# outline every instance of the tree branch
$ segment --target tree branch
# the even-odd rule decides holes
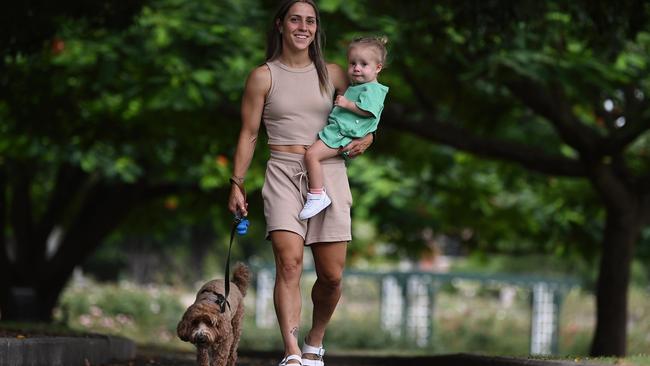
[[[637,187],[638,189],[643,195],[650,194],[650,173],[645,173],[637,179]]]
[[[627,118],[625,126],[615,131],[610,138],[606,140],[602,148],[605,153],[610,154],[618,153],[635,140],[650,129],[650,124],[647,120]]]
[[[130,208],[140,201],[136,193],[140,190],[123,184],[112,186],[99,183],[88,192],[74,222],[67,228],[61,245],[54,256],[49,260],[45,276],[52,276],[82,262],[87,255],[96,249],[104,237],[120,223]]]
[[[98,247],[109,233],[120,225],[123,219],[127,217],[130,210],[153,199],[176,193],[203,192],[198,185],[158,184],[150,185],[143,181],[133,184],[114,184],[110,185],[99,183],[92,187],[86,195],[75,221],[69,225],[59,249],[49,262],[43,275],[47,276],[56,274],[67,273],[71,268],[80,263]]]
[[[590,179],[597,192],[598,192],[607,208],[617,214],[625,214],[628,210],[635,202],[636,195],[631,194],[626,185],[616,173],[614,167],[610,164],[606,164],[599,162],[595,162],[590,168]]]
[[[643,226],[647,226],[650,225],[650,193],[645,192],[641,196],[641,211],[642,215],[641,222]]]
[[[457,149],[490,158],[518,163],[527,169],[550,175],[573,177],[587,177],[587,172],[581,162],[559,155],[551,155],[541,150],[522,144],[476,136],[470,132],[450,124],[437,121],[431,117],[421,121],[415,121],[404,113],[398,105],[392,104],[386,106],[382,114],[382,124],[391,128],[412,133],[432,141],[451,146]]]
[[[611,112],[605,111],[598,106],[594,108],[598,116],[602,118],[606,123],[609,133],[609,137],[599,146],[603,155],[612,155],[620,153],[640,136],[649,130],[650,126],[644,118],[643,113],[650,107],[650,103],[645,99],[637,98],[636,93],[640,92],[637,85],[630,84],[623,88],[625,102],[623,110],[617,108]],[[621,116],[625,117],[625,125],[621,127],[616,126],[615,119]]]
[[[419,104],[422,109],[431,112],[435,111],[435,107],[436,103],[433,99],[428,97],[428,94],[423,86],[421,86],[417,79],[417,77],[412,73],[411,68],[406,66],[403,62],[397,62],[396,65],[401,71],[401,74],[412,89],[415,96]]]
[[[28,261],[32,259],[30,255],[29,247],[33,236],[33,227],[32,206],[30,190],[32,181],[31,172],[33,170],[21,163],[15,162],[12,167],[10,183],[11,187],[10,218],[15,240],[16,261],[19,265],[18,267],[20,271],[29,271]]]
[[[527,79],[519,79],[506,82],[505,84],[514,96],[518,98],[527,106],[537,114],[547,119],[554,127],[564,142],[578,151],[583,155],[594,155],[602,139],[598,132],[578,120],[573,114],[570,107],[567,103],[562,91],[559,87],[549,93],[537,84]]]
[[[4,268],[2,269],[7,271],[9,262],[8,260],[6,248],[6,228],[7,186],[8,188],[7,181],[6,166],[0,163],[0,268]],[[0,274],[0,281],[2,281],[1,278],[5,276]]]

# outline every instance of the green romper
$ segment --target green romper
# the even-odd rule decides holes
[[[351,86],[346,91],[344,95],[347,99],[355,103],[359,109],[370,112],[372,116],[360,116],[344,108],[335,106],[329,116],[328,121],[328,125],[319,132],[319,137],[328,147],[336,149],[347,145],[355,138],[363,137],[369,133],[374,132],[377,128],[383,108],[383,103],[389,88],[375,81]]]

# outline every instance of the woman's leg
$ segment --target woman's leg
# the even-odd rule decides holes
[[[305,154],[305,161],[309,179],[309,189],[321,189],[324,185],[324,181],[321,163],[319,163],[323,160],[334,157],[338,155],[338,149],[329,148],[322,140],[318,139],[315,143],[311,145]]]
[[[292,354],[301,355],[300,348],[298,344],[298,337],[301,307],[300,279],[302,271],[303,259],[304,241],[300,235],[287,231],[272,231],[270,234],[275,258],[276,274],[274,290],[274,303],[277,317],[283,339],[285,356]]]
[[[312,346],[322,346],[326,328],[337,305],[341,295],[341,282],[345,263],[347,248],[347,242],[340,242],[336,243],[322,243],[310,245],[313,255],[317,279],[312,289],[311,297],[313,304],[313,310],[312,327],[307,335],[305,339],[306,343]],[[309,354],[304,358],[311,358]]]

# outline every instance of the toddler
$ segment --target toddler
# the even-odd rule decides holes
[[[328,118],[328,125],[318,133],[319,139],[305,152],[305,160],[309,181],[309,189],[306,202],[298,217],[302,220],[309,219],[328,207],[331,203],[324,186],[321,161],[338,155],[340,148],[346,146],[355,138],[359,138],[375,131],[378,125],[388,87],[377,82],[377,77],[383,66],[386,58],[386,37],[362,37],[352,41],[348,48],[348,67],[347,72],[351,85],[343,95],[338,95],[334,103],[334,107]]]

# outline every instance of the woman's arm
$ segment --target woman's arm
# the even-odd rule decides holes
[[[346,74],[340,66],[336,64],[331,63],[327,65],[328,73],[330,80],[334,86],[335,90],[335,96],[344,94],[349,84],[349,82]]]
[[[231,179],[238,183],[232,185],[229,198],[228,209],[235,214],[246,216],[248,213],[244,195],[238,184],[243,187],[244,178],[252,160],[261,120],[265,98],[270,88],[271,81],[269,68],[265,65],[257,68],[252,71],[247,79],[242,99],[241,110],[241,115],[242,123],[234,158],[233,177]]]

